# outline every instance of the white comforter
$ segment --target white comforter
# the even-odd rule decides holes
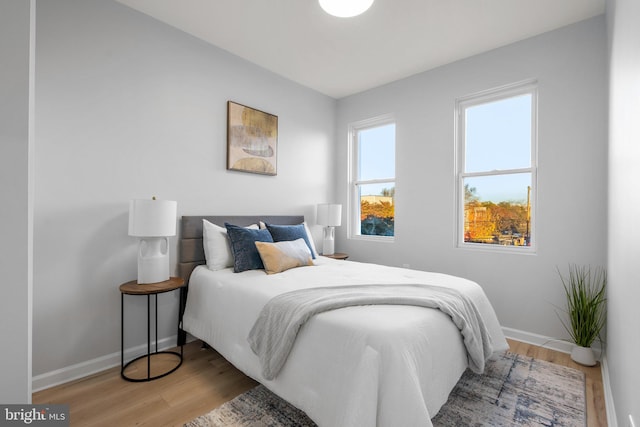
[[[473,300],[483,317],[497,352],[508,348],[493,309],[480,286],[468,280],[448,275],[369,264],[335,260],[319,257],[315,266],[297,268],[270,276],[259,270],[236,273],[229,269],[214,272],[202,267],[196,268],[191,276],[183,327],[190,334],[207,342],[238,368],[305,412],[320,426],[431,426],[430,420],[438,411],[467,366],[467,357],[460,332],[447,315],[438,310],[411,306],[384,305],[351,307],[325,312],[313,317],[301,328],[293,348],[282,370],[273,381],[262,378],[259,359],[250,349],[247,337],[264,304],[274,296],[294,289],[355,284],[402,284],[421,283],[454,288],[464,292]]]

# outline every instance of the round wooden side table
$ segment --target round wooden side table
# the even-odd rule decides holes
[[[127,381],[138,382],[142,382],[154,380],[168,375],[176,370],[181,366],[183,359],[183,345],[180,345],[180,352],[170,351],[158,351],[158,307],[157,298],[158,294],[169,292],[179,289],[185,286],[184,280],[179,277],[171,277],[166,281],[148,284],[138,284],[136,280],[130,281],[121,285],[119,289],[121,293],[121,377]],[[142,295],[147,297],[147,353],[137,357],[124,364],[124,294],[138,296]],[[162,372],[156,374],[152,376],[151,372],[151,359],[163,354],[177,357],[177,364]],[[135,378],[125,373],[126,369],[132,364],[140,360],[146,358],[147,373],[146,377],[139,378]],[[151,351],[151,338],[150,299],[153,294],[155,301],[155,351]],[[180,292],[180,308],[183,304],[183,292]],[[178,328],[180,328],[180,319],[178,319]]]
[[[348,254],[344,253],[333,253],[335,254],[327,255],[323,255],[323,256],[334,259],[341,260],[346,260],[349,256]]]

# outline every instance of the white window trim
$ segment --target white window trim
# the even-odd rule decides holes
[[[385,179],[380,179],[361,181],[357,180],[358,166],[358,157],[356,135],[359,130],[377,126],[383,126],[389,124],[396,124],[395,116],[392,113],[350,123],[348,127],[348,163],[349,167],[348,174],[349,179],[348,186],[348,194],[349,200],[347,208],[347,238],[354,240],[374,241],[381,242],[394,242],[395,238],[395,231],[393,236],[380,236],[364,235],[360,234],[360,223],[359,219],[360,209],[360,204],[359,191],[357,191],[359,185],[378,183],[393,182],[397,189],[396,177]],[[394,199],[394,210],[397,206],[396,202]]]
[[[537,254],[538,241],[536,229],[537,215],[537,196],[538,142],[537,138],[538,116],[538,87],[537,80],[533,79],[511,84],[465,96],[457,99],[455,106],[455,151],[456,167],[455,171],[456,201],[456,218],[454,237],[456,248],[493,252],[532,255]],[[463,145],[465,140],[465,121],[464,112],[466,108],[525,94],[532,94],[531,123],[531,168],[525,168],[465,173],[465,150]],[[506,246],[464,242],[464,178],[479,176],[493,176],[520,173],[531,173],[531,187],[530,200],[531,220],[530,224],[531,246]]]

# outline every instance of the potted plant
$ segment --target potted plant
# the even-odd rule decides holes
[[[564,276],[559,272],[566,295],[566,313],[568,317],[568,322],[561,317],[559,318],[575,344],[571,354],[572,360],[583,365],[592,366],[597,363],[591,347],[594,341],[599,337],[606,320],[606,297],[605,292],[607,280],[606,270],[600,266],[593,269],[588,266],[570,265],[568,278]]]

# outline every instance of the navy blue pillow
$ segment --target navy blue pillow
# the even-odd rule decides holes
[[[226,223],[225,223],[234,259],[234,272],[237,273],[248,270],[264,269],[264,266],[255,244],[256,241],[267,242],[273,242],[272,237],[268,230],[249,229]]]
[[[281,225],[265,224],[272,237],[274,242],[287,241],[292,241],[301,238],[305,241],[311,253],[313,259],[317,258],[314,256],[315,250],[312,248],[305,229],[304,224],[294,225]]]

